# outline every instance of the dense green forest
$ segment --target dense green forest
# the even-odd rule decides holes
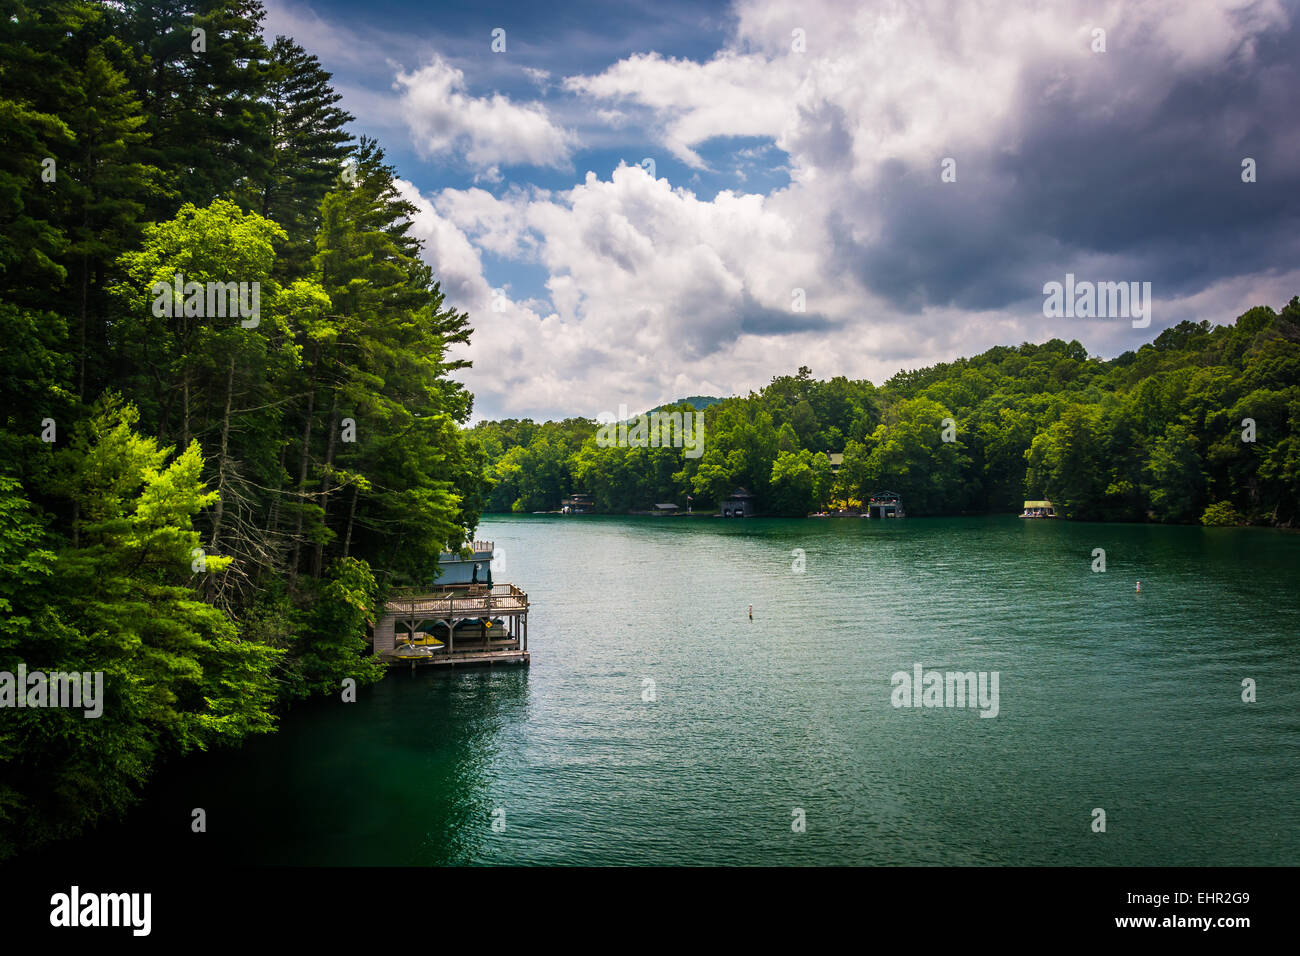
[[[433,580],[438,552],[472,537],[483,500],[481,451],[463,437],[472,397],[449,377],[448,345],[468,340],[467,316],[449,309],[409,230],[412,208],[400,199],[379,145],[351,137],[328,72],[291,39],[264,37],[257,0],[162,0],[108,4],[71,0],[0,0],[0,596],[0,670],[103,672],[102,717],[55,708],[0,709],[0,857],[79,829],[130,804],[160,758],[273,730],[277,709],[287,701],[377,679],[381,670],[366,654],[366,621],[390,584]],[[245,311],[226,310],[226,283],[239,284]],[[182,287],[171,304],[155,284]]]
[[[707,406],[702,456],[692,459],[677,448],[599,446],[594,420],[481,422],[470,431],[492,463],[488,511],[553,510],[563,495],[591,493],[599,510],[617,513],[695,497],[697,511],[715,510],[719,499],[741,485],[756,495],[761,512],[798,516],[826,507],[853,507],[876,490],[898,491],[911,515],[1018,511],[1025,498],[1050,498],[1067,517],[1098,520],[1294,525],[1300,500],[1300,298],[1280,310],[1257,306],[1229,325],[1183,322],[1137,350],[1108,361],[1089,356],[1077,341],[995,348],[978,356],[898,374],[880,386],[841,377],[818,382],[805,367],[751,394]],[[827,452],[845,455],[838,475],[833,475]]]

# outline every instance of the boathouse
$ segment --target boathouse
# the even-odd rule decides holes
[[[577,493],[561,500],[561,514],[586,514],[594,512],[595,505],[590,495]]]
[[[754,496],[742,487],[738,487],[732,494],[720,502],[720,512],[723,517],[750,517],[755,515]]]
[[[1050,500],[1025,500],[1021,518],[1054,518],[1057,516],[1053,506]]]
[[[653,507],[653,514],[658,515],[676,515],[680,513],[681,509],[676,503],[656,503]]]
[[[882,491],[871,495],[869,499],[867,513],[870,518],[900,518],[905,517],[901,497],[898,493],[890,491]]]
[[[474,664],[529,663],[527,618],[529,606],[528,595],[513,584],[492,582],[490,562],[495,547],[492,542],[474,541],[469,558],[447,551],[439,556],[440,573],[435,583],[423,588],[394,589],[374,627],[373,653],[393,664],[456,666]]]

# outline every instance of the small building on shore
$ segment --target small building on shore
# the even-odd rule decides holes
[[[656,503],[653,507],[653,514],[658,515],[677,515],[682,511],[676,503]]]
[[[738,488],[720,502],[720,512],[723,517],[751,517],[755,515],[754,496],[742,487]]]
[[[826,452],[825,454],[829,462],[831,474],[837,477],[844,461],[844,453],[838,453]]]
[[[887,491],[881,491],[871,495],[868,502],[867,515],[871,518],[900,518],[905,517],[901,496],[897,492]]]
[[[443,552],[439,558],[440,574],[434,583],[420,587],[393,589],[373,627],[373,653],[393,666],[445,666],[529,664],[527,617],[529,606],[528,595],[514,584],[493,582],[490,564],[494,550],[493,542],[474,541],[467,558],[458,552]]]
[[[589,494],[575,493],[561,500],[561,514],[586,514],[593,513],[596,505]]]
[[[1052,504],[1049,500],[1026,500],[1020,518],[1053,518],[1057,517]]]

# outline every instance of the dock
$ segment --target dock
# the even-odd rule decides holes
[[[527,617],[530,603],[527,594],[513,584],[470,584],[421,591],[408,589],[393,592],[374,628],[374,653],[394,666],[411,665],[412,671],[417,667],[491,666],[498,664],[529,664]],[[418,633],[425,633],[443,642],[426,657],[414,659],[397,657],[395,651],[398,646],[411,640]],[[504,627],[489,627],[484,621],[503,621]]]

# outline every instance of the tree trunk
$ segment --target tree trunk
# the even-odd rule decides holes
[[[268,537],[272,536],[278,527],[278,522],[280,503],[283,490],[283,483],[280,477],[284,471],[287,443],[281,443],[278,457],[276,487],[270,501],[267,511],[267,519],[265,527],[265,532]]]
[[[209,548],[215,554],[219,549],[220,537],[224,508],[224,498],[228,453],[228,442],[235,361],[232,353],[228,367],[227,391],[223,417],[220,452],[218,462],[218,497],[214,507],[213,525]]]
[[[79,342],[78,389],[77,395],[79,404],[84,400],[86,381],[87,336],[89,279],[89,257],[84,251],[80,258],[80,265]],[[93,196],[95,186],[93,162],[93,137],[87,134],[82,156],[84,184]],[[82,214],[82,242],[88,242],[91,230],[90,204],[88,200],[83,203]]]
[[[84,400],[86,381],[86,355],[87,351],[88,295],[89,278],[87,257],[83,255],[81,259],[81,280],[79,312],[79,330],[80,348],[77,397],[80,404]]]
[[[289,569],[290,589],[292,590],[296,582],[301,551],[303,522],[303,508],[306,502],[306,486],[309,457],[311,429],[313,424],[316,372],[319,353],[319,343],[313,343],[313,356],[306,412],[301,443],[298,489],[299,510],[297,515],[292,556]]]
[[[181,452],[188,448],[190,441],[190,375],[188,365],[185,370],[183,381],[183,426],[182,441],[180,447]]]
[[[332,476],[331,472],[334,459],[338,431],[336,419],[338,404],[338,387],[333,390],[331,409],[327,420],[329,429],[325,466],[321,490],[322,523],[328,525],[329,496]],[[313,577],[319,579],[322,572],[324,541],[316,543],[312,569]]]
[[[342,557],[349,557],[351,539],[359,491],[359,487],[354,482],[353,487],[353,492],[346,526],[346,530],[342,552]]]
[[[217,496],[213,516],[213,524],[209,547],[209,552],[215,554],[219,551],[220,539],[226,493],[226,481],[228,454],[228,444],[235,361],[232,351],[228,367],[227,390],[223,418],[218,466]],[[214,598],[216,590],[216,583],[213,575],[208,575],[206,591],[209,601]]]

